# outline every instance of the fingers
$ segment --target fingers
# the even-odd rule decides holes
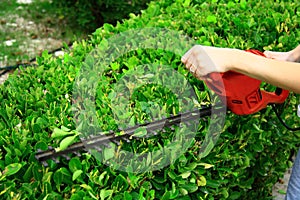
[[[193,49],[193,48],[191,49],[182,56],[181,60],[183,64],[185,64],[186,67],[189,71],[190,69],[193,65],[196,66],[194,62],[193,61],[192,62],[193,58],[194,57],[190,56]]]
[[[191,73],[195,75],[198,67],[198,64],[196,58],[197,60],[197,56],[194,55],[197,55],[197,51],[196,47],[198,46],[195,46],[193,47],[182,56],[181,60],[184,65],[185,63],[185,66]]]
[[[197,74],[193,75],[195,76],[195,78],[199,79],[199,80],[211,83],[213,83],[213,81],[208,75],[204,76],[200,76]]]
[[[204,76],[200,73],[204,70],[201,70],[200,61],[199,63],[197,59],[194,55],[193,57],[193,51],[192,53],[190,49],[184,56],[182,56],[181,60],[185,65],[186,69],[190,71],[197,79],[202,80],[202,76]]]
[[[191,72],[192,73],[194,77],[200,80],[205,81],[207,80],[207,76],[205,76],[202,74],[200,69],[199,68],[201,67],[197,67],[193,65],[189,68],[190,73]]]
[[[211,72],[215,69],[214,64],[211,59],[208,55],[204,46],[196,45],[193,47],[182,56],[181,60],[182,62],[189,71],[198,79],[203,80],[207,80],[207,79],[206,75]]]
[[[189,71],[194,74],[197,70],[197,66],[196,68],[193,64],[189,67]]]
[[[185,64],[187,62],[187,58],[186,54],[181,57],[181,62]]]
[[[289,52],[278,52],[270,51],[266,51],[265,50],[264,55],[268,58],[284,61],[294,61],[291,58],[291,53]]]
[[[193,47],[182,56],[181,60],[185,65],[187,63],[191,56],[190,56],[192,52],[193,51],[194,51],[195,46]]]
[[[277,53],[279,52],[265,51],[264,50],[264,55],[268,58],[272,58],[273,60],[275,56],[276,58],[276,53]]]
[[[196,71],[198,67],[196,63],[192,57],[188,57],[190,58],[183,58],[185,59],[183,63],[184,63],[186,68],[192,73],[194,74]]]

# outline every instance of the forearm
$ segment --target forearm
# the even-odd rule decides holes
[[[271,84],[300,94],[300,64],[298,63],[280,61],[266,58],[259,56],[246,52],[239,50],[234,49],[233,58],[234,59],[233,64],[228,68],[231,70],[242,73],[246,75],[263,81]],[[300,48],[299,46],[295,49]]]
[[[299,44],[296,48],[291,51],[291,54],[294,60],[294,62],[300,62],[300,46]]]

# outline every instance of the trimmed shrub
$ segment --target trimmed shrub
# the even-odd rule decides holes
[[[253,48],[261,50],[266,49],[286,51],[294,48],[299,42],[298,23],[300,19],[298,13],[299,3],[294,1],[276,2],[269,0],[263,2],[231,1],[170,0],[161,0],[150,3],[147,9],[140,15],[131,14],[129,19],[115,25],[106,24],[95,31],[87,41],[75,42],[72,50],[61,58],[54,58],[45,51],[42,56],[37,58],[38,67],[24,68],[12,75],[0,88],[0,172],[0,194],[3,199],[209,199],[271,199],[271,188],[282,175],[290,164],[289,159],[298,146],[299,132],[291,133],[279,124],[278,120],[270,108],[249,116],[238,116],[228,112],[227,119],[222,133],[217,143],[208,156],[198,160],[197,154],[201,145],[198,141],[202,141],[208,127],[209,120],[200,122],[196,136],[190,148],[170,165],[160,170],[136,174],[118,171],[100,162],[88,153],[82,153],[81,157],[73,156],[70,161],[61,158],[60,164],[50,161],[49,167],[45,167],[36,161],[34,156],[37,149],[45,149],[49,146],[59,147],[62,141],[50,136],[57,127],[63,130],[75,130],[74,115],[72,111],[71,100],[74,84],[83,62],[89,63],[86,59],[88,54],[100,44],[105,46],[105,41],[117,34],[128,30],[148,27],[167,28],[189,36],[194,39],[194,44],[201,44],[246,49]],[[199,101],[209,101],[208,92],[202,82],[195,79],[186,71],[180,61],[181,55],[159,49],[143,49],[130,52],[116,59],[101,76],[96,93],[96,111],[102,130],[116,129],[111,101],[115,83],[138,65],[150,63],[170,66],[186,77],[192,85]],[[134,123],[147,119],[143,116],[150,104],[165,109],[168,113],[178,112],[175,98],[164,88],[151,84],[138,89],[131,100],[134,109],[128,118],[135,116]],[[133,141],[129,144],[124,143],[121,147],[133,151],[149,151],[170,142],[173,131],[169,131],[147,141]],[[296,120],[294,108],[297,102],[296,96],[292,95],[285,112],[286,121],[293,124]],[[181,42],[175,41],[174,45]]]
[[[118,21],[120,21],[125,18],[128,18],[129,13],[133,13],[138,14],[141,10],[146,8],[150,0],[143,0],[139,1],[135,0],[131,1],[125,1],[119,0],[121,1],[111,0],[91,0],[87,1],[83,0],[63,0],[65,1],[54,0],[53,2],[55,6],[59,8],[58,11],[67,18],[71,21],[75,21],[78,27],[82,28],[84,30],[88,30],[89,32],[93,31],[97,28],[105,23],[109,23],[114,24]]]

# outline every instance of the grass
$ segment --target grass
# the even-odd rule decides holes
[[[75,24],[68,22],[66,15],[63,15],[61,11],[48,0],[35,0],[29,4],[20,4],[15,0],[2,0],[0,6],[0,38],[2,38],[0,41],[0,67],[26,62],[40,54],[45,50],[51,51],[60,47],[65,43],[69,43],[72,41],[77,40],[86,36],[86,33],[78,29]]]

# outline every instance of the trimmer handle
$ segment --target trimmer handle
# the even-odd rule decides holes
[[[239,115],[243,115],[252,114],[259,111],[264,108],[271,103],[283,103],[288,96],[289,95],[289,91],[277,88],[275,92],[268,92],[260,89],[261,81],[233,71],[229,71],[224,73],[214,73],[208,74],[212,82],[206,81],[207,86],[212,90],[219,95],[224,102],[226,101],[227,107],[234,113]],[[263,53],[257,50],[246,50],[249,52],[266,57]]]

